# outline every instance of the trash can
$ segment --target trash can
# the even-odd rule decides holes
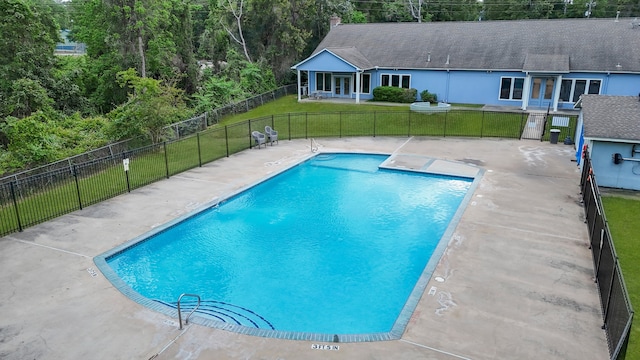
[[[551,129],[550,132],[550,143],[552,144],[556,144],[558,143],[559,135],[561,130],[559,129]]]

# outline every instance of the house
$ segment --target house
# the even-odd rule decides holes
[[[640,96],[583,95],[576,105],[581,111],[578,120],[576,135],[576,141],[578,144],[576,156],[579,163],[586,144],[590,156],[593,169],[599,186],[635,190],[640,190]]]
[[[309,95],[356,99],[373,99],[372,90],[379,86],[393,86],[418,89],[418,93],[424,90],[437,94],[438,100],[453,103],[482,104],[519,107],[524,110],[534,108],[557,110],[572,109],[582,94],[637,95],[640,87],[640,22],[628,19],[562,19],[550,20],[357,24],[334,24],[310,57],[291,67],[297,71],[299,89],[306,76]],[[300,89],[298,99],[303,97]]]

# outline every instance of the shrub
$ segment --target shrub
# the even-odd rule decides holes
[[[433,93],[431,93],[427,90],[425,90],[420,93],[420,94],[422,101],[433,103],[437,102],[437,94]]]
[[[373,89],[373,94],[374,96],[373,101],[389,102],[404,103],[413,103],[416,99],[417,93],[417,89],[407,89],[390,86],[381,86]]]

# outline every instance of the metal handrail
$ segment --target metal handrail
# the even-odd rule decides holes
[[[180,303],[181,299],[185,296],[196,297],[198,301],[197,305],[193,308],[193,310],[189,313],[185,319],[185,324],[188,324],[188,320],[189,318],[198,308],[200,306],[201,300],[200,296],[196,294],[194,294],[182,293],[178,299],[177,303],[177,307],[179,322],[179,329],[182,330],[182,323],[181,310]]]

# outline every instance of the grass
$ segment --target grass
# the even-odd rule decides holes
[[[609,226],[615,249],[619,258],[619,262],[624,278],[629,295],[631,303],[636,312],[640,307],[640,243],[638,235],[640,231],[640,200],[636,199],[616,196],[603,196],[602,201]],[[625,359],[630,360],[640,359],[640,321],[636,318],[632,324],[629,342]]]
[[[252,130],[262,131],[267,124],[278,130],[280,140],[315,137],[371,136],[438,136],[519,138],[527,117],[519,113],[492,112],[478,111],[472,107],[452,110],[448,112],[428,114],[411,112],[408,104],[392,105],[335,103],[324,101],[298,103],[295,95],[283,97],[245,113],[228,116],[219,124],[194,136],[183,138],[176,141],[153,145],[133,150],[127,155],[130,159],[130,170],[125,174],[121,160],[100,161],[78,168],[77,176],[72,175],[70,169],[34,182],[23,182],[15,189],[15,200],[8,184],[2,185],[0,192],[0,236],[18,230],[17,211],[23,228],[107,199],[136,188],[246,149],[252,146],[249,135]]]
[[[324,102],[320,101],[314,102],[297,102],[297,95],[288,95],[267,103],[244,113],[230,115],[224,116],[219,125],[226,125],[235,123],[246,120],[260,118],[273,115],[278,115],[290,113],[316,113],[350,111],[366,112],[381,111],[409,111],[409,104],[395,105],[377,105],[367,104],[366,100],[358,104],[340,103]]]

